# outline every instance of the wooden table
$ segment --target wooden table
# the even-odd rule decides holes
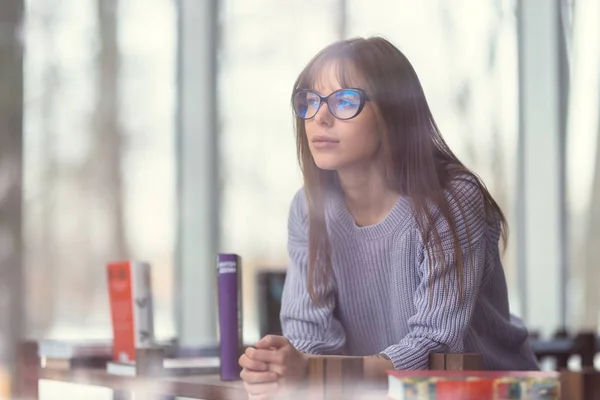
[[[132,377],[106,373],[106,368],[79,368],[67,369],[45,368],[41,367],[37,342],[33,341],[24,341],[19,344],[18,355],[18,377],[14,390],[15,398],[30,400],[39,399],[38,384],[40,380],[63,382],[92,386],[104,387],[115,391],[115,399],[129,399],[131,392],[135,393],[137,399],[167,399],[179,396],[196,399],[211,400],[247,400],[248,397],[241,381],[227,382],[222,381],[218,375],[155,377],[140,376]]]
[[[179,396],[196,399],[211,400],[247,400],[248,396],[241,381],[229,382],[223,382],[218,375],[189,376],[153,378],[147,377],[132,377],[109,374],[103,369],[79,369],[67,370],[40,368],[39,379],[44,380],[72,383],[93,386],[105,387],[115,391],[115,399],[157,400],[169,399]],[[292,398],[297,399],[334,400],[343,399],[363,400],[385,399],[387,392],[387,382],[373,385],[365,382],[363,386],[358,378],[353,393],[342,393],[340,384],[334,384],[333,391],[326,389],[321,379],[313,379],[311,388],[303,385],[292,393],[284,394],[279,398],[286,399]],[[340,378],[333,377],[335,382]],[[133,392],[135,396],[129,396]]]
[[[67,370],[40,368],[39,379],[105,387],[120,392],[134,392],[137,398],[152,399],[160,397],[172,397],[179,396],[197,399],[212,400],[247,400],[248,397],[240,381],[232,382],[223,382],[218,375],[168,377],[156,378],[123,376],[111,374],[102,369],[79,369]]]
[[[70,369],[42,368],[37,352],[37,343],[24,343],[20,348],[20,353],[15,398],[31,400],[39,398],[38,384],[42,380],[108,388],[113,390],[115,400],[131,399],[170,400],[178,396],[206,400],[246,400],[248,396],[241,381],[225,382],[221,380],[219,375],[173,376],[166,377],[136,376],[125,376],[106,373],[106,368],[76,367]],[[291,397],[298,399],[312,398],[321,400],[354,399],[385,399],[387,390],[387,379],[380,382],[362,381],[362,357],[355,358],[330,356],[321,359],[313,358],[309,361],[308,379],[296,387],[286,389],[280,397],[287,400]],[[357,360],[360,361],[360,374],[351,367]],[[346,393],[348,388],[352,393]]]

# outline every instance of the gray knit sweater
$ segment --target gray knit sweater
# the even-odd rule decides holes
[[[429,265],[424,244],[406,198],[400,197],[390,214],[382,222],[366,227],[358,227],[346,207],[341,192],[332,190],[326,203],[326,221],[331,244],[333,277],[326,291],[326,306],[318,308],[311,302],[307,290],[308,241],[307,236],[307,207],[304,190],[298,191],[291,204],[288,226],[288,249],[291,260],[282,297],[281,320],[283,333],[299,351],[315,354],[340,354],[362,356],[383,353],[392,360],[395,369],[427,369],[429,352],[474,352],[483,354],[485,368],[499,370],[535,370],[539,368],[528,341],[528,330],[509,311],[506,281],[499,254],[500,226],[497,219],[484,214],[483,199],[473,183],[461,181],[457,185],[458,198],[466,217],[462,218],[456,202],[448,197],[451,210],[455,216],[459,240],[467,261],[469,255],[466,225],[470,233],[472,267],[464,267],[463,300],[458,301],[458,284],[454,281],[452,236],[447,222],[434,209],[434,220],[442,241],[444,255],[450,266],[445,291],[440,264]],[[430,279],[433,284],[433,298],[430,297]]]

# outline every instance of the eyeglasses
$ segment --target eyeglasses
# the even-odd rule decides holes
[[[293,92],[292,99],[293,108],[295,113],[298,117],[306,120],[314,117],[317,113],[323,103],[326,103],[331,114],[335,117],[341,120],[348,120],[357,116],[362,110],[366,101],[370,101],[364,90],[355,88],[347,88],[335,91],[324,97],[312,90],[304,89],[298,89]]]

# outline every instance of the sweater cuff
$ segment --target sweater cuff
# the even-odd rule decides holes
[[[395,370],[424,370],[428,369],[428,355],[415,354],[407,355],[404,345],[391,345],[380,353],[389,358],[392,363]]]
[[[299,351],[310,354],[315,355],[333,355],[340,354],[340,348],[342,343],[330,343],[316,340],[296,339],[288,339],[293,346]]]
[[[318,343],[311,341],[305,340],[301,340],[297,339],[299,340],[290,340],[290,343],[299,351],[306,353],[313,354],[317,355],[320,354],[318,350]]]

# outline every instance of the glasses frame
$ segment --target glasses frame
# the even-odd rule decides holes
[[[364,107],[365,103],[371,101],[369,97],[363,89],[357,88],[343,88],[335,91],[326,96],[322,96],[317,92],[313,90],[309,89],[295,89],[292,94],[292,107],[295,115],[299,118],[305,120],[309,120],[315,117],[318,113],[322,105],[326,104],[331,115],[340,120],[349,120],[354,118],[360,114]],[[340,91],[353,91],[358,92],[359,96],[360,102],[359,106],[356,112],[353,116],[346,118],[341,118],[335,115],[331,108],[330,104],[328,103],[328,99]],[[294,105],[294,100],[296,95],[301,92],[305,92],[310,93],[316,95],[319,99],[319,103],[314,114],[310,117],[303,117],[298,114]]]

